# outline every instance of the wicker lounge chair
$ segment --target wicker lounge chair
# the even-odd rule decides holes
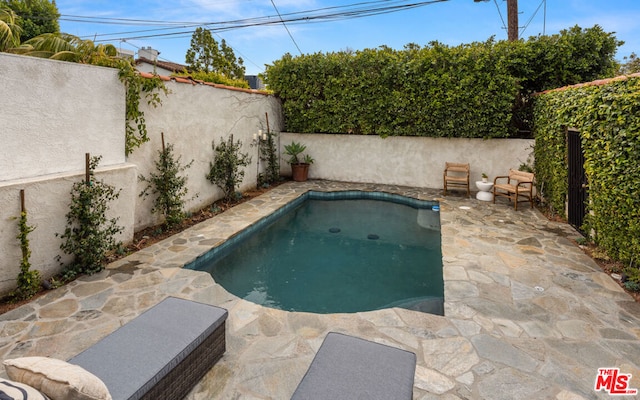
[[[508,176],[498,176],[494,179],[493,194],[493,203],[495,203],[496,196],[503,196],[514,202],[515,211],[517,208],[518,202],[527,201],[530,203],[531,208],[533,208],[533,196],[534,174],[532,173],[510,169]]]
[[[470,196],[469,178],[470,172],[470,165],[467,163],[456,163],[446,162],[443,177],[444,194],[446,197],[448,189],[463,189],[467,191],[467,196]]]
[[[213,366],[222,356],[225,350],[225,323],[228,313],[224,309],[192,301],[169,297],[107,336],[70,360],[69,363],[79,365],[99,378],[105,383],[114,400],[153,399],[183,399],[193,387]]]
[[[292,396],[292,400],[352,400],[356,399],[379,400],[411,400],[413,395],[413,386],[417,356],[411,352],[338,333],[328,333],[305,375]]]

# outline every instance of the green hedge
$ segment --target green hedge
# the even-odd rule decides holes
[[[639,261],[640,245],[640,77],[616,81],[603,85],[578,87],[542,94],[535,99],[534,112],[536,175],[539,186],[552,209],[563,215],[567,193],[567,172],[565,127],[577,128],[581,133],[582,145],[585,158],[585,171],[588,181],[589,205],[585,227],[587,232],[595,231],[594,241],[613,258],[624,262]]]
[[[424,48],[412,43],[400,51],[384,47],[353,52],[319,53],[294,57],[288,54],[267,67],[265,78],[268,87],[283,100],[286,131],[309,133],[345,133],[445,137],[503,137],[531,129],[531,108],[528,101],[530,93],[613,76],[616,69],[615,51],[622,42],[596,25],[586,29],[576,26],[553,35],[531,37],[525,41],[512,42],[492,40],[450,47],[434,41]]]
[[[509,135],[511,112],[518,87],[516,79],[509,73],[503,52],[496,50],[493,41],[450,47],[435,42],[427,47],[409,46],[402,50],[395,50],[385,47],[354,52],[320,53],[295,57],[287,54],[267,69],[266,77],[269,88],[282,98],[287,131],[307,133],[343,133],[445,137],[505,137]]]
[[[528,101],[531,93],[567,85],[613,76],[616,69],[615,52],[620,43],[612,33],[607,33],[597,25],[586,29],[576,26],[553,35],[531,37],[524,42],[493,41],[449,47],[435,41],[424,47],[412,44],[399,51],[384,47],[353,52],[319,53],[294,57],[288,54],[267,67],[265,78],[268,88],[282,99],[287,131],[309,133],[345,133],[445,137],[506,137],[517,132],[531,129],[531,108]]]

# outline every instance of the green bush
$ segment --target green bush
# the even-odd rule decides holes
[[[138,196],[145,197],[149,195],[154,195],[154,205],[151,211],[155,213],[160,213],[164,216],[166,227],[172,227],[181,223],[185,219],[185,214],[183,210],[185,201],[184,198],[189,191],[186,187],[187,177],[179,175],[184,171],[190,167],[194,160],[183,166],[180,161],[180,157],[176,158],[173,153],[173,145],[168,143],[162,149],[158,151],[158,158],[155,162],[156,172],[150,173],[149,179],[141,174],[138,178],[141,182],[145,182],[147,185]]]
[[[107,219],[106,214],[109,207],[109,203],[119,197],[119,193],[114,187],[94,178],[94,171],[102,157],[92,157],[89,164],[90,180],[74,183],[71,195],[70,209],[66,216],[67,226],[63,234],[59,235],[64,241],[60,247],[66,254],[74,255],[72,263],[65,268],[64,274],[68,279],[83,273],[92,274],[102,270],[105,257],[107,252],[117,247],[119,243],[115,240],[115,236],[124,229],[117,225],[117,218]]]
[[[409,46],[400,51],[385,47],[360,51],[305,55],[294,57],[287,55],[268,67],[266,76],[269,88],[282,98],[287,130],[292,132],[315,133],[342,133],[419,136],[500,137],[508,136],[513,103],[517,90],[517,81],[508,73],[504,57],[493,50],[493,41],[450,48],[435,42],[428,47]]]
[[[222,137],[218,146],[212,141],[212,147],[215,153],[214,162],[210,163],[210,171],[206,175],[207,180],[221,188],[224,194],[224,199],[227,201],[235,200],[235,189],[241,183],[244,176],[244,170],[240,170],[240,167],[245,167],[251,163],[251,157],[246,153],[241,153],[240,150],[242,145],[241,141],[234,142],[233,135],[230,135],[227,142]]]

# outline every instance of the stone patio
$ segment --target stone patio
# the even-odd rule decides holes
[[[613,367],[633,376],[630,387],[640,389],[640,306],[569,239],[579,236],[569,225],[548,221],[542,214],[525,206],[517,212],[501,198],[496,205],[456,195],[442,196],[440,190],[310,180],[304,183],[290,182],[166,240],[112,264],[101,273],[75,281],[0,317],[0,355],[2,359],[33,355],[68,359],[169,295],[217,305],[229,309],[226,355],[189,394],[188,399],[289,399],[328,331],[342,332],[413,351],[418,355],[413,399],[551,399],[564,400],[610,398],[607,393],[593,391],[598,368]],[[282,311],[263,307],[231,296],[206,273],[182,269],[183,265],[310,189],[317,190],[377,190],[440,202],[445,288],[445,317],[396,308],[352,314],[314,314]]]

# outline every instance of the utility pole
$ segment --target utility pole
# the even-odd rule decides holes
[[[519,36],[518,17],[518,0],[507,0],[508,25],[508,41],[517,41]]]
[[[508,41],[517,41],[519,36],[518,17],[518,0],[507,0],[508,22]],[[490,0],[474,0],[474,2],[487,2]],[[545,2],[545,13],[546,11],[546,0]],[[502,13],[501,16],[502,19]],[[545,19],[546,22],[546,16]]]

